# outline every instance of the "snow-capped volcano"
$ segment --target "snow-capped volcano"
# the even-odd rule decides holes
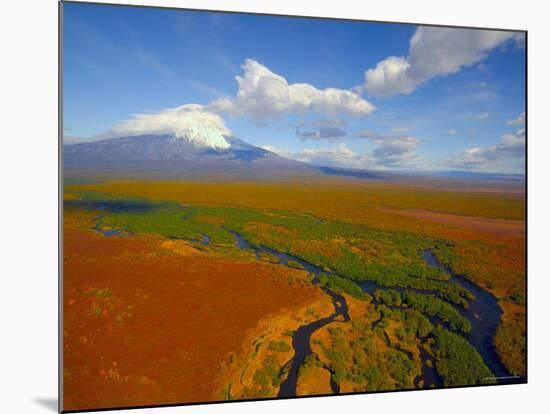
[[[190,104],[163,110],[159,112],[136,114],[116,125],[103,136],[110,138],[152,135],[169,135],[176,139],[185,140],[193,146],[197,148],[226,149],[230,147],[230,143],[224,137],[232,135],[231,131],[227,128],[223,120],[219,115],[205,110],[204,106],[195,104]]]
[[[98,141],[65,145],[63,157],[64,172],[66,176],[111,176],[165,178],[210,177],[271,178],[276,176],[313,173],[314,167],[307,164],[282,157],[268,150],[254,146],[233,136],[220,116],[207,110],[201,105],[185,105],[153,113],[137,114],[116,125]]]
[[[145,135],[115,138],[92,142],[65,145],[63,151],[64,174],[68,177],[103,176],[137,177],[141,178],[230,177],[251,178],[249,179],[271,178],[284,175],[313,173],[314,167],[304,163],[284,158],[268,150],[251,145],[235,137],[214,134],[209,130],[205,132],[194,125],[189,131],[180,130],[180,134]],[[225,146],[220,149],[219,143]]]

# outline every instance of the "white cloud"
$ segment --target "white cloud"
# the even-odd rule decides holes
[[[227,113],[238,116],[244,115],[257,119],[272,119],[285,114],[295,113],[310,112],[327,115],[334,115],[340,113],[357,116],[367,115],[375,109],[373,105],[354,92],[347,90],[333,88],[319,89],[307,83],[297,83],[291,84],[282,76],[274,73],[265,66],[253,59],[247,59],[242,66],[244,72],[243,76],[236,76],[238,91],[235,98],[225,98],[216,100],[209,105],[210,109],[216,112]]]
[[[271,146],[264,146],[264,148],[288,158],[320,165],[349,168],[378,169],[416,169],[427,168],[427,164],[415,151],[420,142],[416,137],[400,137],[382,136],[366,129],[358,133],[359,137],[366,138],[372,141],[377,147],[371,152],[360,153],[356,152],[343,143],[336,146],[319,148],[308,148],[297,151],[287,151]]]
[[[505,169],[509,169],[509,167],[514,161],[518,168],[522,170],[525,158],[525,145],[526,141],[525,132],[523,128],[509,134],[502,135],[501,140],[497,145],[486,147],[476,147],[467,149],[459,153],[454,155],[447,161],[447,165],[454,168],[473,170],[482,170],[493,171]]]
[[[293,152],[274,147],[269,145],[263,146],[263,148],[273,152],[284,157],[321,166],[329,166],[349,168],[367,168],[372,166],[371,160],[368,154],[360,154],[355,152],[344,143],[340,143],[339,145],[331,147],[319,148],[308,148]]]
[[[487,161],[486,152],[488,150],[481,147],[472,147],[474,148],[469,148],[459,153],[454,155],[448,160],[447,164],[452,167],[464,169],[478,169],[486,164]]]
[[[497,146],[497,150],[503,153],[508,154],[515,157],[525,155],[525,147],[526,139],[525,130],[526,129],[522,128],[510,134],[506,134],[501,137],[501,143]]]
[[[506,124],[512,126],[521,125],[525,125],[525,112],[522,112],[517,118],[513,119],[507,121]]]
[[[223,119],[218,115],[208,111],[203,105],[189,104],[177,107],[166,109],[157,112],[136,114],[114,126],[111,130],[103,134],[102,138],[109,138],[146,135],[172,135],[176,138],[188,138],[194,145],[217,148],[229,148],[229,144],[223,136],[230,136],[231,132],[225,125]]]
[[[407,57],[391,56],[381,61],[373,68],[368,69],[365,73],[365,84],[360,88],[378,96],[386,97],[401,93],[408,94],[412,92],[421,84],[435,77],[450,75],[458,72],[463,68],[471,66],[484,60],[492,49],[516,38],[517,34],[509,32],[450,28],[426,27],[418,27],[411,39]]]
[[[247,59],[242,67],[244,71],[243,76],[236,76],[238,91],[235,97],[223,97],[214,101],[207,105],[188,104],[151,113],[138,113],[130,116],[99,137],[103,139],[108,138],[154,134],[171,134],[177,138],[186,137],[196,145],[227,149],[229,145],[223,136],[232,135],[220,114],[227,114],[235,116],[247,116],[258,121],[270,119],[285,115],[304,113],[316,113],[330,118],[317,124],[314,131],[296,133],[303,138],[320,139],[335,139],[345,136],[346,132],[337,126],[343,123],[334,117],[339,114],[359,116],[368,114],[374,110],[374,106],[354,92],[335,88],[318,89],[308,83],[299,83],[289,84],[285,78],[272,72],[265,66],[252,59]],[[168,75],[166,68],[143,53],[141,56],[151,67]],[[192,82],[193,86],[214,95],[220,96],[221,92],[196,82]]]
[[[367,137],[378,146],[372,153],[375,164],[391,168],[418,168],[425,167],[425,163],[423,159],[415,153],[415,151],[420,142],[417,138],[408,136],[380,136],[376,135]]]
[[[457,134],[457,130],[455,129],[449,129],[447,132],[448,135],[455,135]]]

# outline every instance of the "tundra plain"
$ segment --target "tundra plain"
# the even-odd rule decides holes
[[[448,186],[339,179],[306,182],[108,181],[64,185],[64,408],[77,409],[201,402],[230,399],[273,398],[290,389],[295,396],[497,383],[503,371],[516,383],[525,379],[525,199],[515,187],[480,185],[480,189],[457,190],[457,183],[450,181]],[[477,291],[493,297],[496,326],[483,325],[486,315],[474,314]],[[421,254],[428,251],[436,257],[440,267],[429,266]],[[489,334],[489,344],[480,349],[475,337]],[[452,279],[459,277],[475,285],[475,292]]]

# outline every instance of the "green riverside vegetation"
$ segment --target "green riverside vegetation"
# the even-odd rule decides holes
[[[485,364],[477,351],[461,336],[448,331],[439,326],[433,332],[435,340],[436,367],[438,374],[443,378],[444,385],[449,386],[484,384],[494,384],[496,381],[493,374]]]
[[[419,368],[407,353],[393,347],[381,353],[376,353],[375,338],[393,318],[399,325],[397,337],[412,346],[427,339],[432,340],[437,372],[446,385],[463,385],[495,382],[493,376],[475,349],[462,337],[429,320],[426,315],[441,320],[452,330],[463,333],[471,331],[470,322],[450,303],[466,308],[472,296],[470,292],[456,284],[448,282],[449,276],[445,271],[425,265],[421,253],[424,248],[437,248],[445,252],[444,263],[452,262],[453,256],[446,240],[437,240],[404,232],[374,230],[365,226],[325,220],[321,221],[311,216],[279,211],[266,211],[243,208],[184,205],[173,202],[152,202],[140,199],[125,199],[92,193],[84,193],[75,205],[99,211],[97,228],[111,228],[134,234],[157,234],[170,238],[183,239],[198,243],[206,234],[211,242],[204,248],[237,254],[234,232],[240,233],[251,245],[263,246],[293,255],[328,271],[317,276],[320,285],[359,299],[369,299],[357,283],[363,281],[372,281],[384,287],[427,290],[429,295],[410,291],[380,290],[375,293],[380,320],[377,328],[373,330],[361,321],[353,321],[355,340],[349,341],[339,328],[330,328],[331,345],[323,347],[335,382],[352,381],[359,389],[376,390],[412,388],[415,376],[420,375]],[[273,355],[290,349],[290,345],[282,341],[269,343],[269,349],[274,354],[266,358],[264,367],[256,372],[254,381],[258,387],[248,390],[250,395],[260,397],[268,394],[270,388],[280,385],[279,370]],[[268,253],[261,253],[260,259],[276,263],[278,258]],[[289,267],[304,268],[299,262],[289,261]]]
[[[359,286],[354,282],[348,279],[343,278],[333,274],[329,275],[321,272],[318,276],[318,281],[321,286],[326,286],[335,291],[342,293],[346,293],[356,298],[361,299],[365,298],[365,294]]]
[[[463,316],[450,304],[432,295],[424,294],[408,291],[401,293],[394,290],[377,290],[374,296],[377,300],[389,306],[394,306],[399,307],[403,305],[414,308],[423,313],[440,319],[444,322],[448,324],[450,328],[456,331],[467,333],[471,331],[471,323]]]

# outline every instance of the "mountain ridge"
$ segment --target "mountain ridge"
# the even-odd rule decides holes
[[[306,163],[285,158],[270,151],[250,144],[234,136],[223,136],[229,146],[225,148],[197,145],[193,140],[175,136],[170,133],[160,135],[142,135],[127,137],[112,138],[93,142],[68,144],[63,146],[64,170],[69,176],[113,175],[118,176],[150,176],[156,178],[167,178],[209,176],[215,175],[266,178],[281,175],[304,174],[314,174],[316,168]]]

